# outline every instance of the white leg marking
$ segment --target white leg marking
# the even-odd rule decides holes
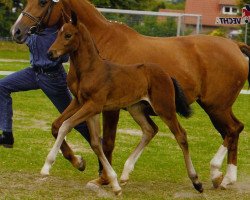
[[[228,151],[228,149],[222,145],[221,145],[219,149],[212,160],[211,160],[210,164],[211,170],[211,178],[212,180],[218,178],[216,177],[220,177],[222,174],[223,173],[219,171],[222,165],[224,159]]]
[[[194,176],[196,180],[197,174],[193,165],[190,155],[188,155],[187,160],[187,164],[186,162],[189,177],[191,177],[189,178],[193,180],[191,181],[195,181],[194,178]]]
[[[129,179],[129,174],[134,170],[134,166],[138,159],[142,153],[144,148],[142,149],[141,149],[139,153],[136,153],[136,151],[127,159],[124,165],[124,168],[120,179],[123,183],[123,181],[128,181]]]
[[[69,131],[68,126],[64,121],[63,123],[59,130],[57,139],[47,157],[43,167],[40,173],[43,175],[49,175],[49,172],[54,162],[59,151],[61,145],[63,141],[63,140],[68,132]]]
[[[237,166],[233,164],[228,164],[227,169],[227,171],[225,177],[224,177],[222,182],[221,185],[222,188],[226,188],[227,185],[232,184],[235,182],[236,182],[237,178]]]

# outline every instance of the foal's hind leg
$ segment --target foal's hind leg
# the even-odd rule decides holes
[[[158,128],[148,115],[145,115],[143,110],[144,106],[144,105],[139,103],[134,105],[127,108],[127,109],[133,118],[141,128],[143,133],[141,140],[137,147],[129,157],[125,163],[123,171],[121,176],[120,181],[122,184],[126,184],[129,179],[129,174],[133,171],[134,167],[134,166],[144,149],[147,145],[152,139],[158,131]]]
[[[226,188],[228,184],[231,184],[235,182],[237,178],[237,154],[238,140],[240,132],[242,131],[244,127],[242,123],[238,120],[236,118],[232,112],[231,108],[225,110],[221,110],[217,109],[216,111],[207,111],[208,114],[215,127],[220,133],[224,140],[223,144],[219,149],[210,163],[211,167],[211,177],[214,187],[216,188],[220,186],[223,188]],[[228,158],[227,165],[228,163],[227,172],[224,178],[220,171],[224,158],[228,152]]]

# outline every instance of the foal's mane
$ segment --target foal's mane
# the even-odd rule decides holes
[[[80,33],[80,37],[82,37],[83,41],[87,41],[89,45],[91,45],[93,50],[100,56],[99,51],[96,45],[96,44],[90,34],[90,33],[86,27],[83,23],[78,22],[77,24],[77,28]]]

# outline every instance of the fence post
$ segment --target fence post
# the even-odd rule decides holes
[[[201,16],[197,16],[197,20],[196,29],[196,34],[199,34],[200,33],[201,21]]]
[[[180,36],[181,31],[182,17],[180,14],[178,17],[177,30],[177,36]]]
[[[245,28],[245,34],[244,41],[246,45],[247,43],[247,39],[248,27],[248,23],[246,23]]]

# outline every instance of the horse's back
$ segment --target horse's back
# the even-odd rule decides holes
[[[116,56],[113,57],[113,61],[120,63],[127,64],[142,62],[145,63],[147,62],[159,64],[164,70],[179,81],[188,97],[190,103],[201,97],[208,98],[208,96],[216,98],[220,95],[230,96],[230,94],[226,94],[225,90],[229,91],[236,96],[247,78],[248,70],[248,66],[247,61],[242,53],[236,43],[228,39],[219,37],[201,35],[164,38],[156,37],[149,37],[137,34],[130,38],[125,45],[124,43],[124,48],[116,49]],[[124,51],[122,54],[118,53]],[[212,102],[215,99],[211,99]]]

